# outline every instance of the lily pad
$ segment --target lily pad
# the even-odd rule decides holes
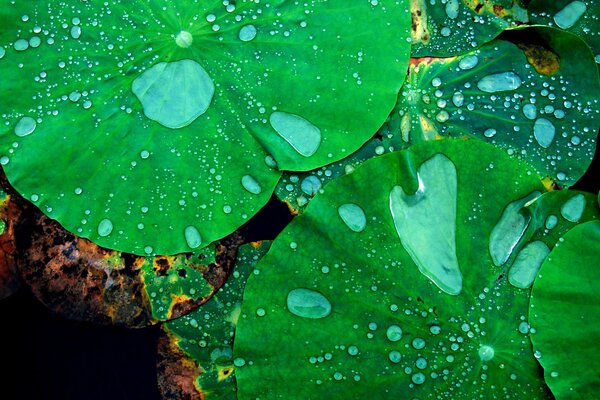
[[[500,226],[508,236],[518,237],[519,227],[506,227],[505,212],[511,204],[539,196],[545,189],[536,173],[498,148],[476,140],[445,140],[414,145],[409,150],[389,154],[367,161],[353,173],[330,183],[275,241],[247,283],[234,348],[234,357],[244,359],[244,365],[235,371],[240,399],[311,398],[483,398],[526,399],[549,398],[527,334],[518,330],[526,320],[530,292],[508,284],[505,265],[495,266],[489,249],[516,252],[523,243],[517,239],[509,249],[491,235]]]
[[[600,298],[597,284],[600,280],[600,270],[597,263],[600,258],[600,221],[589,221],[570,230],[550,254],[533,286],[529,318],[532,328],[531,338],[539,361],[543,367],[546,382],[558,400],[566,399],[595,398],[600,388],[600,381],[598,377],[600,362],[594,355],[600,351],[598,340],[600,333]]]
[[[163,346],[160,355],[163,361],[159,363],[159,383],[164,398],[236,399],[235,369],[241,365],[242,359],[233,359],[233,339],[236,325],[239,318],[244,287],[257,262],[268,250],[270,243],[264,242],[241,246],[233,272],[225,285],[213,296],[211,300],[195,311],[163,325],[164,330],[168,336],[169,346]]]
[[[599,27],[600,3],[594,0],[532,0],[528,7],[530,18],[533,23],[553,26],[573,32],[586,41],[586,42],[592,49],[595,55],[596,63],[600,64],[600,37],[598,34]]]
[[[506,29],[518,23],[523,23],[528,21],[527,12],[519,0],[411,0],[412,32],[413,47],[411,53],[413,57],[422,57],[427,56],[446,57],[465,53],[488,42],[493,39]]]
[[[72,8],[57,0],[5,2],[0,8],[0,60],[4,77],[0,83],[0,161],[15,188],[48,215],[71,231],[102,246],[141,255],[174,254],[196,250],[232,232],[265,205],[281,173],[272,167],[301,170],[311,169],[339,159],[359,148],[381,125],[392,108],[404,77],[409,55],[409,1],[383,0],[353,4],[340,0],[299,4],[279,1],[146,1],[86,2]]]
[[[442,136],[468,136],[492,143],[533,166],[540,175],[548,175],[564,186],[571,186],[584,174],[593,159],[600,122],[600,105],[597,94],[600,90],[597,68],[587,45],[573,34],[546,27],[534,27],[511,32],[506,38],[511,40],[496,40],[477,50],[456,58],[419,60],[411,65],[407,82],[403,88],[390,122],[390,128],[400,132],[404,142],[413,144],[426,140],[435,140]]]

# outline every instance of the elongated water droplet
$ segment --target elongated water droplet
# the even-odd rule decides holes
[[[422,164],[419,168],[417,174],[419,185],[417,192],[413,195],[407,195],[401,186],[394,187],[390,194],[390,208],[396,230],[400,238],[402,244],[417,266],[420,272],[429,278],[441,289],[448,294],[457,295],[462,289],[462,278],[456,254],[456,214],[457,192],[457,174],[455,166],[448,158],[441,154],[437,154]]]
[[[157,122],[166,127],[173,129],[181,128],[190,124],[198,117],[206,112],[212,100],[215,89],[212,79],[200,64],[191,60],[181,60],[174,62],[162,62],[155,65],[145,71],[132,82],[132,90],[142,104],[145,115],[150,119]]]
[[[556,215],[549,215],[546,219],[545,223],[545,227],[548,229],[552,229],[557,226],[558,220],[558,219]]]
[[[261,186],[255,178],[249,175],[246,175],[241,178],[241,183],[244,189],[253,194],[260,194],[262,190]]]
[[[525,197],[515,201],[506,206],[499,220],[492,230],[489,243],[489,249],[494,265],[501,266],[507,262],[510,256],[521,240],[531,220],[531,216],[522,212],[522,208],[529,202],[540,196],[541,192],[535,192]]]
[[[307,120],[299,116],[279,111],[271,113],[269,120],[274,130],[302,156],[309,157],[316,153],[321,143],[321,133],[320,129],[312,124]]]
[[[477,56],[471,55],[472,56],[467,56],[463,58],[459,61],[459,67],[463,70],[469,70],[473,68],[477,65],[479,60]]]
[[[15,135],[22,137],[27,136],[34,132],[36,128],[37,124],[35,120],[31,117],[25,116],[19,120],[15,127]]]
[[[106,237],[106,236],[110,235],[113,230],[113,224],[111,220],[109,219],[104,219],[100,221],[100,222],[97,229],[98,235],[102,237]]]
[[[505,72],[503,73],[493,74],[484,77],[479,81],[477,85],[479,89],[485,92],[489,93],[493,93],[505,91],[510,91],[518,89],[522,83],[521,78],[513,72]]]
[[[255,26],[251,24],[243,26],[240,30],[238,36],[241,41],[246,42],[252,41],[256,36],[257,34],[257,30]]]
[[[531,120],[535,119],[537,116],[537,109],[535,105],[531,104],[525,104],[527,105],[523,106],[523,113],[525,116],[527,118]]]
[[[550,250],[546,244],[540,241],[533,241],[535,242],[528,243],[518,254],[513,265],[509,271],[508,278],[509,282],[514,286],[523,289],[529,288],[537,276],[540,268]]]
[[[79,39],[81,35],[82,31],[80,26],[73,26],[70,31],[70,34],[73,39]]]
[[[567,29],[570,28],[577,23],[581,16],[585,13],[587,8],[585,3],[581,1],[573,1],[567,5],[555,15],[553,19],[558,26],[563,29]]]
[[[456,19],[458,16],[459,8],[459,4],[458,0],[449,0],[446,4],[445,11],[449,19]]]
[[[331,304],[327,298],[317,291],[303,288],[299,288],[290,291],[287,297],[287,307],[289,311],[295,315],[305,318],[314,319],[318,319],[323,318],[329,315],[331,311]]]
[[[581,194],[577,194],[565,202],[561,208],[561,215],[566,219],[571,222],[577,223],[581,218],[585,209],[586,205],[586,201],[585,197]]]
[[[554,139],[555,135],[555,128],[553,124],[548,119],[540,118],[535,121],[534,126],[534,136],[539,145],[544,148],[548,148],[552,143]]]
[[[190,248],[194,249],[198,248],[201,244],[202,242],[201,235],[197,228],[193,226],[190,225],[185,228],[184,232],[184,236],[187,244]]]
[[[354,232],[362,232],[366,227],[366,216],[364,212],[361,207],[355,204],[349,203],[343,205],[338,208],[338,213],[343,222]]]

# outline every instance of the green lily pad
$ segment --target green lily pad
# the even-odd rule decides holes
[[[521,5],[519,0],[411,0],[412,30],[412,38],[413,46],[411,53],[413,57],[433,56],[440,57],[446,57],[464,53],[482,45],[498,36],[501,32],[517,23],[528,22],[527,12]]]
[[[597,265],[600,258],[600,221],[589,221],[570,230],[550,254],[533,286],[529,317],[532,328],[531,338],[539,361],[543,367],[546,382],[558,400],[567,399],[595,398],[600,388],[598,373],[600,362],[596,355],[600,349],[598,338],[600,334],[600,298],[597,284],[600,280],[600,270]]]
[[[309,170],[339,159],[359,148],[382,124],[395,102],[408,63],[410,22],[408,0],[350,3],[340,0],[299,4],[277,1],[205,2],[160,0],[145,1],[87,2],[71,8],[56,0],[5,2],[0,8],[0,62],[4,76],[0,83],[0,161],[14,187],[43,211],[71,231],[102,246],[141,255],[172,254],[194,251],[232,232],[266,204],[280,175],[274,166],[284,169]]]
[[[540,175],[548,175],[567,187],[574,184],[586,171],[594,155],[597,134],[600,127],[600,104],[597,97],[600,87],[593,57],[586,44],[571,33],[545,27],[538,27],[513,31],[509,37],[515,43],[505,40],[496,40],[475,51],[456,58],[427,60],[411,66],[408,77],[390,122],[390,128],[400,132],[407,144],[436,139],[442,136],[469,136],[492,143],[532,165]]]
[[[192,364],[197,374],[180,376],[174,376],[167,373],[159,374],[159,382],[163,393],[178,393],[178,396],[167,398],[183,398],[181,393],[186,394],[192,389],[203,399],[236,399],[235,369],[240,366],[242,359],[233,359],[233,338],[241,307],[242,295],[247,280],[257,262],[268,250],[270,243],[264,242],[256,245],[252,244],[241,246],[233,272],[225,285],[209,301],[195,311],[177,319],[164,324],[163,328],[168,335],[171,342],[182,351],[181,358],[188,360],[187,364]],[[164,365],[161,370],[168,371],[173,370]],[[175,361],[181,364],[181,359]]]
[[[234,357],[244,359],[244,365],[236,371],[239,399],[310,398],[466,398],[549,398],[526,331],[518,330],[526,321],[530,292],[510,285],[506,277],[507,264],[495,265],[489,251],[516,253],[522,244],[520,226],[511,226],[505,211],[544,192],[541,180],[532,170],[503,151],[476,140],[445,140],[412,146],[410,150],[389,154],[367,161],[353,173],[328,184],[276,240],[247,283],[234,348]],[[505,234],[499,238],[491,233],[500,230]]]
[[[586,42],[592,49],[595,55],[596,63],[600,64],[600,37],[598,34],[598,17],[600,14],[600,3],[595,0],[532,0],[528,7],[530,18],[533,23],[553,26],[573,32],[586,41]]]

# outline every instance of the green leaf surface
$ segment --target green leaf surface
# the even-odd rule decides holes
[[[595,399],[600,388],[600,359],[595,356],[600,350],[598,339],[600,335],[600,297],[597,284],[600,280],[600,270],[597,265],[600,258],[600,221],[589,221],[570,230],[550,254],[533,286],[529,317],[533,332],[531,336],[538,360],[543,367],[546,382],[557,399]]]
[[[600,4],[597,0],[532,0],[528,7],[531,22],[541,24],[558,27],[574,33],[585,41],[592,49],[595,55],[596,62],[600,65],[600,41],[599,28]]]
[[[548,396],[527,335],[526,322],[529,292],[510,285],[506,278],[507,265],[495,266],[489,248],[514,253],[522,246],[522,230],[504,215],[509,206],[540,195],[545,190],[537,174],[495,147],[476,140],[445,140],[414,145],[409,150],[390,154],[366,162],[353,173],[328,184],[274,242],[271,249],[256,268],[260,271],[248,280],[236,335],[234,357],[244,359],[244,366],[236,371],[240,399],[311,398],[473,398],[534,399]],[[492,232],[501,229],[506,237],[516,238],[508,247],[499,239],[491,240]]]
[[[236,399],[236,388],[234,374],[234,370],[243,361],[233,358],[233,338],[240,311],[244,287],[257,262],[268,250],[270,243],[264,241],[257,247],[251,244],[241,246],[234,270],[226,283],[209,301],[195,311],[163,325],[165,330],[178,346],[193,362],[199,366],[202,372],[199,376],[194,377],[196,389],[203,395],[202,399]],[[173,380],[174,377],[164,376],[165,381]]]
[[[71,231],[106,247],[138,254],[173,254],[195,250],[235,230],[267,202],[280,175],[273,159],[281,169],[307,170],[335,161],[356,150],[379,128],[392,108],[404,76],[409,54],[410,17],[408,0],[349,3],[341,0],[319,1],[300,4],[278,0],[265,2],[179,1],[160,0],[144,1],[87,2],[69,6],[58,0],[6,1],[0,6],[0,62],[3,74],[0,84],[0,161],[14,187],[47,214]]]
[[[528,21],[527,12],[520,4],[519,0],[411,0],[412,30],[412,38],[413,46],[411,53],[413,57],[422,57],[427,56],[446,57],[465,53],[490,41],[511,25]]]
[[[595,151],[597,134],[600,127],[600,105],[597,94],[600,90],[597,70],[594,66],[594,60],[585,43],[572,34],[555,29],[538,27],[515,31],[509,36],[517,44],[504,40],[496,40],[475,51],[456,58],[431,60],[411,66],[406,85],[402,89],[398,104],[392,115],[390,128],[400,132],[407,143],[417,143],[424,140],[434,140],[441,136],[469,136],[492,143],[532,165],[540,175],[549,175],[562,185],[571,186],[582,176],[590,164]]]

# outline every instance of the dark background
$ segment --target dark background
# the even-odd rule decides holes
[[[117,327],[104,327],[82,322],[70,321],[53,314],[42,305],[25,288],[10,298],[0,301],[0,364],[2,368],[0,375],[0,400],[97,400],[160,400],[156,377],[156,344],[160,328],[156,326],[144,329],[133,330]],[[285,206],[273,199],[243,230],[248,240],[273,239],[291,218]],[[572,188],[597,193],[600,188],[600,150],[587,174]]]

